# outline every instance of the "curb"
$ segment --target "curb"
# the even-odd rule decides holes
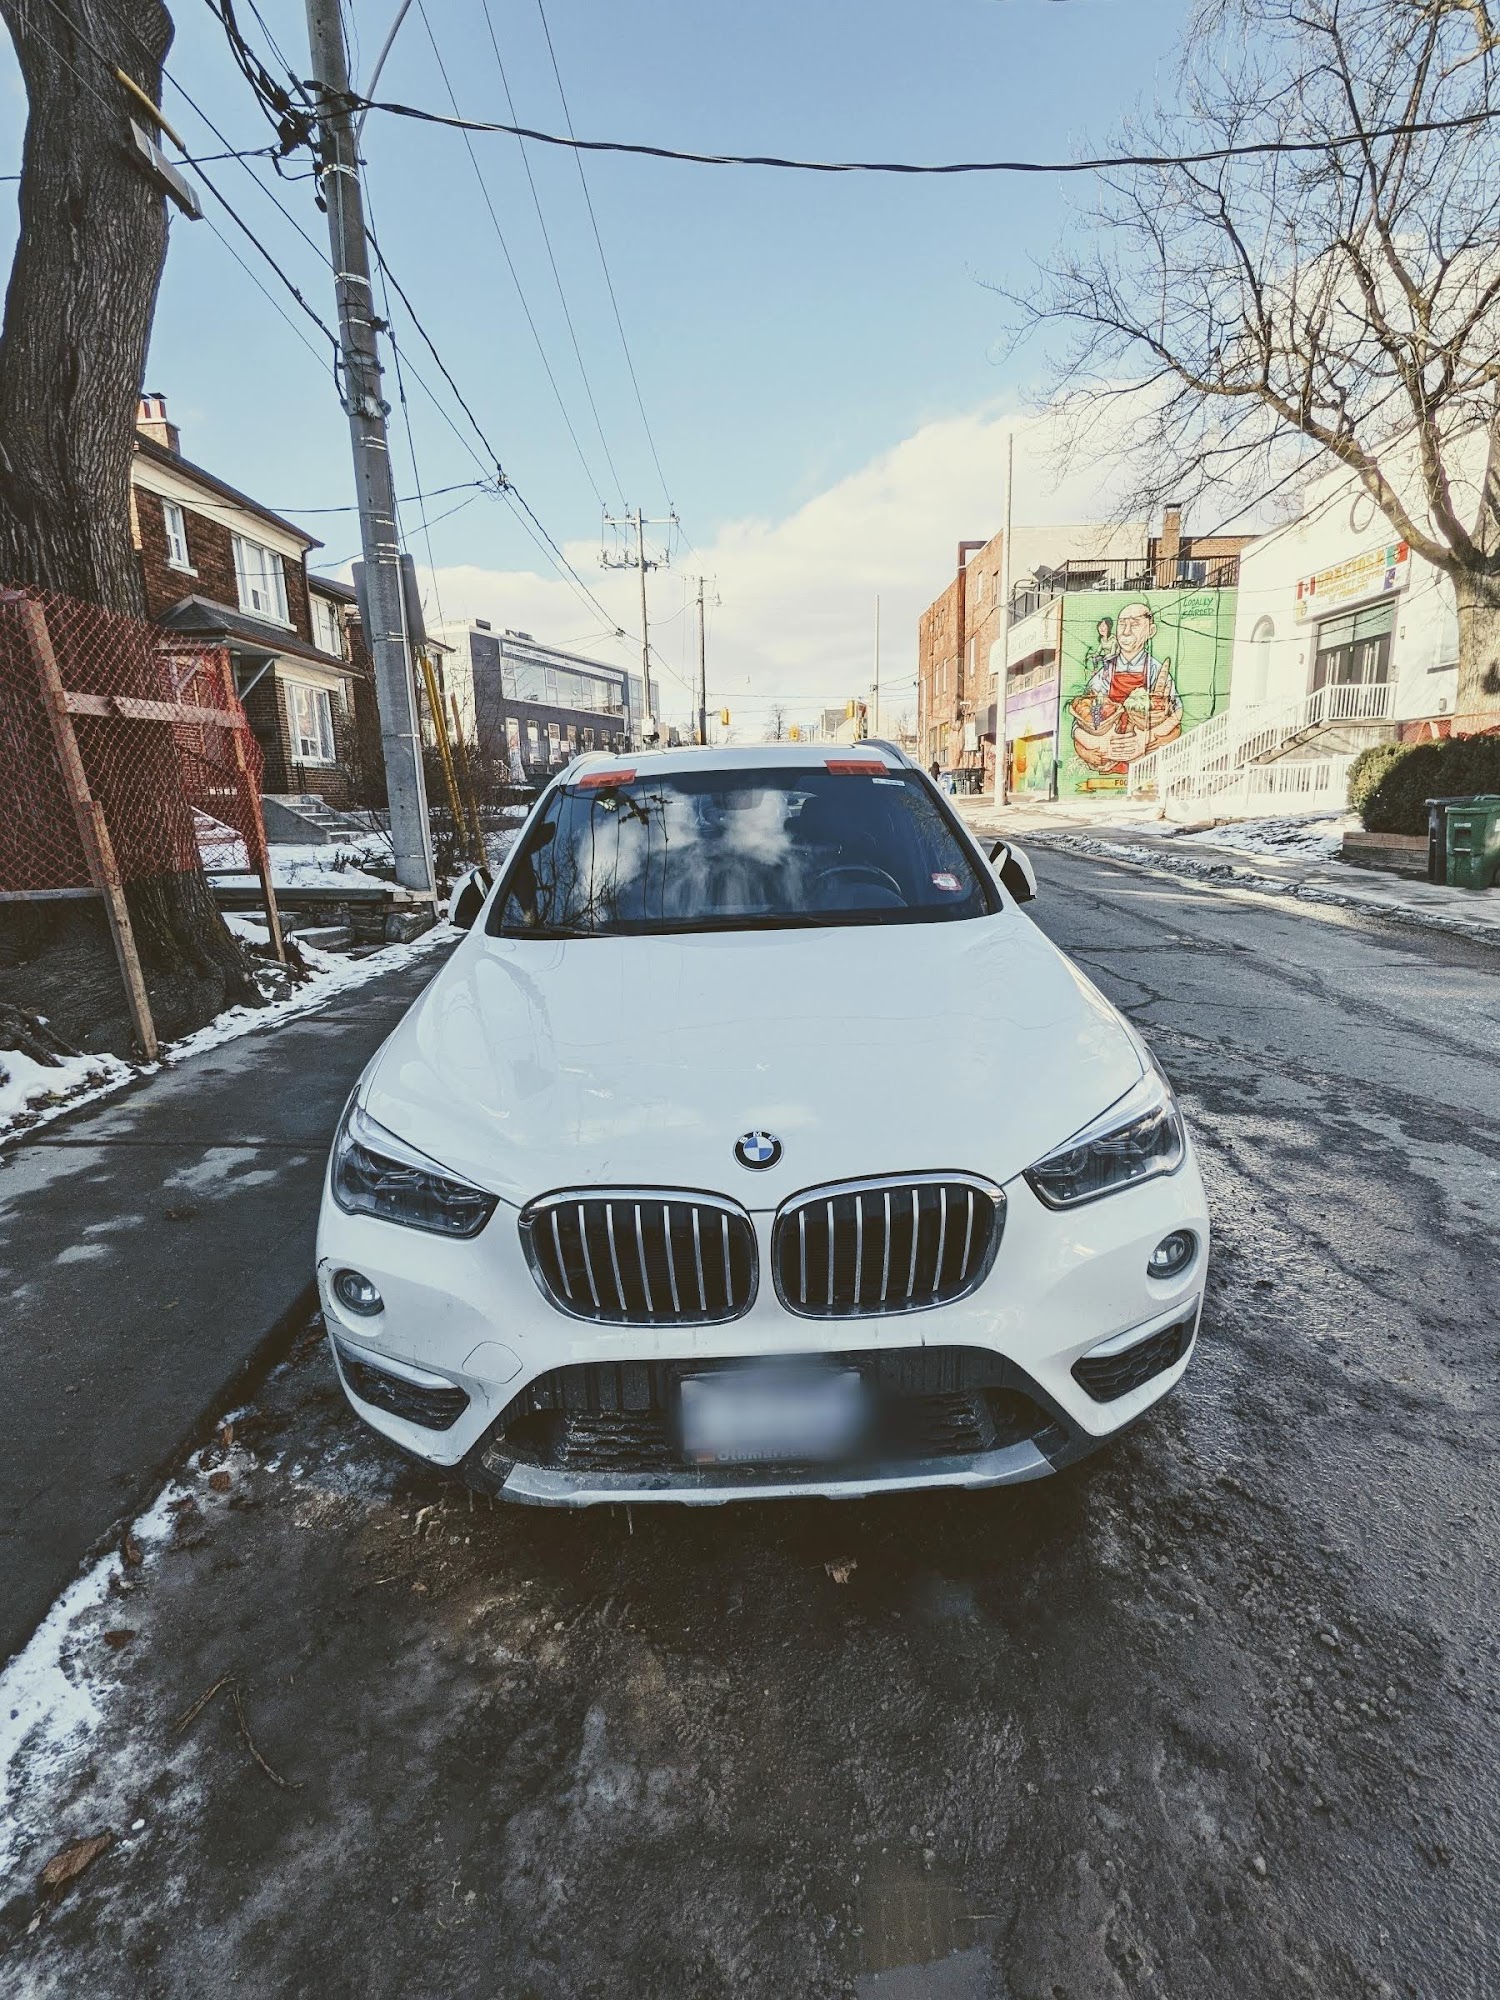
[[[1400,928],[1435,931],[1481,946],[1500,947],[1500,925],[1476,924],[1445,912],[1413,906],[1395,907],[1379,898],[1368,898],[1320,883],[1287,881],[1226,861],[1209,861],[1186,856],[1178,858],[1145,851],[1124,852],[1124,847],[1083,833],[1032,831],[1025,836],[1024,844],[1063,854],[1074,853],[1170,878],[1227,883],[1253,893],[1356,911]]]

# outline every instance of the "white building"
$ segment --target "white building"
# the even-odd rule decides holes
[[[1139,762],[1130,773],[1131,793],[1160,801],[1170,816],[1251,814],[1337,807],[1345,802],[1349,765],[1369,743],[1446,733],[1457,695],[1458,629],[1453,584],[1396,536],[1354,476],[1340,467],[1308,486],[1298,518],[1251,543],[1241,554],[1230,702],[1224,714]]]

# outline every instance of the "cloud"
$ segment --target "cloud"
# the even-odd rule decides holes
[[[918,615],[952,578],[959,540],[989,538],[1003,525],[1007,436],[1015,439],[1017,550],[1026,559],[1020,523],[1039,526],[1101,518],[1116,484],[1095,464],[1058,478],[1055,463],[1057,432],[1050,419],[990,404],[972,412],[931,422],[778,520],[754,517],[725,522],[711,542],[678,566],[713,578],[719,601],[710,626],[708,673],[711,705],[739,709],[753,735],[771,700],[781,701],[793,720],[868,689],[872,675],[875,598],[881,601],[883,702],[913,710]],[[585,628],[589,616],[567,585],[540,575],[467,566],[439,570],[437,584],[448,617],[482,616],[617,662],[630,654],[630,644],[610,644],[596,621],[592,649]],[[695,653],[692,609],[683,610],[683,579],[652,572],[653,637],[662,656],[691,676]],[[638,585],[632,572],[600,572],[594,544],[569,545],[568,555],[628,634],[638,632]],[[667,676],[662,705],[667,720],[685,719],[691,701],[685,686]]]

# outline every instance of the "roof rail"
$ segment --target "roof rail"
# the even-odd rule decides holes
[[[879,750],[895,758],[898,763],[909,768],[916,768],[914,762],[900,746],[886,739],[868,737],[860,739],[861,745]]]

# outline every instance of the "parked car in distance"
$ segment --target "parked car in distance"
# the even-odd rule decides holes
[[[496,883],[472,882],[453,908],[468,934],[369,1066],[347,1105],[329,1163],[318,1238],[319,1290],[340,1378],[358,1415],[407,1451],[508,1500],[578,1505],[995,1486],[1052,1474],[1131,1424],[1181,1380],[1196,1339],[1211,1239],[1201,1180],[1174,1094],[1136,1032],[1022,911],[1036,884],[1026,857],[1002,843],[987,857],[927,775],[892,748],[867,742],[834,752],[781,746],[579,758],[540,798]]]

